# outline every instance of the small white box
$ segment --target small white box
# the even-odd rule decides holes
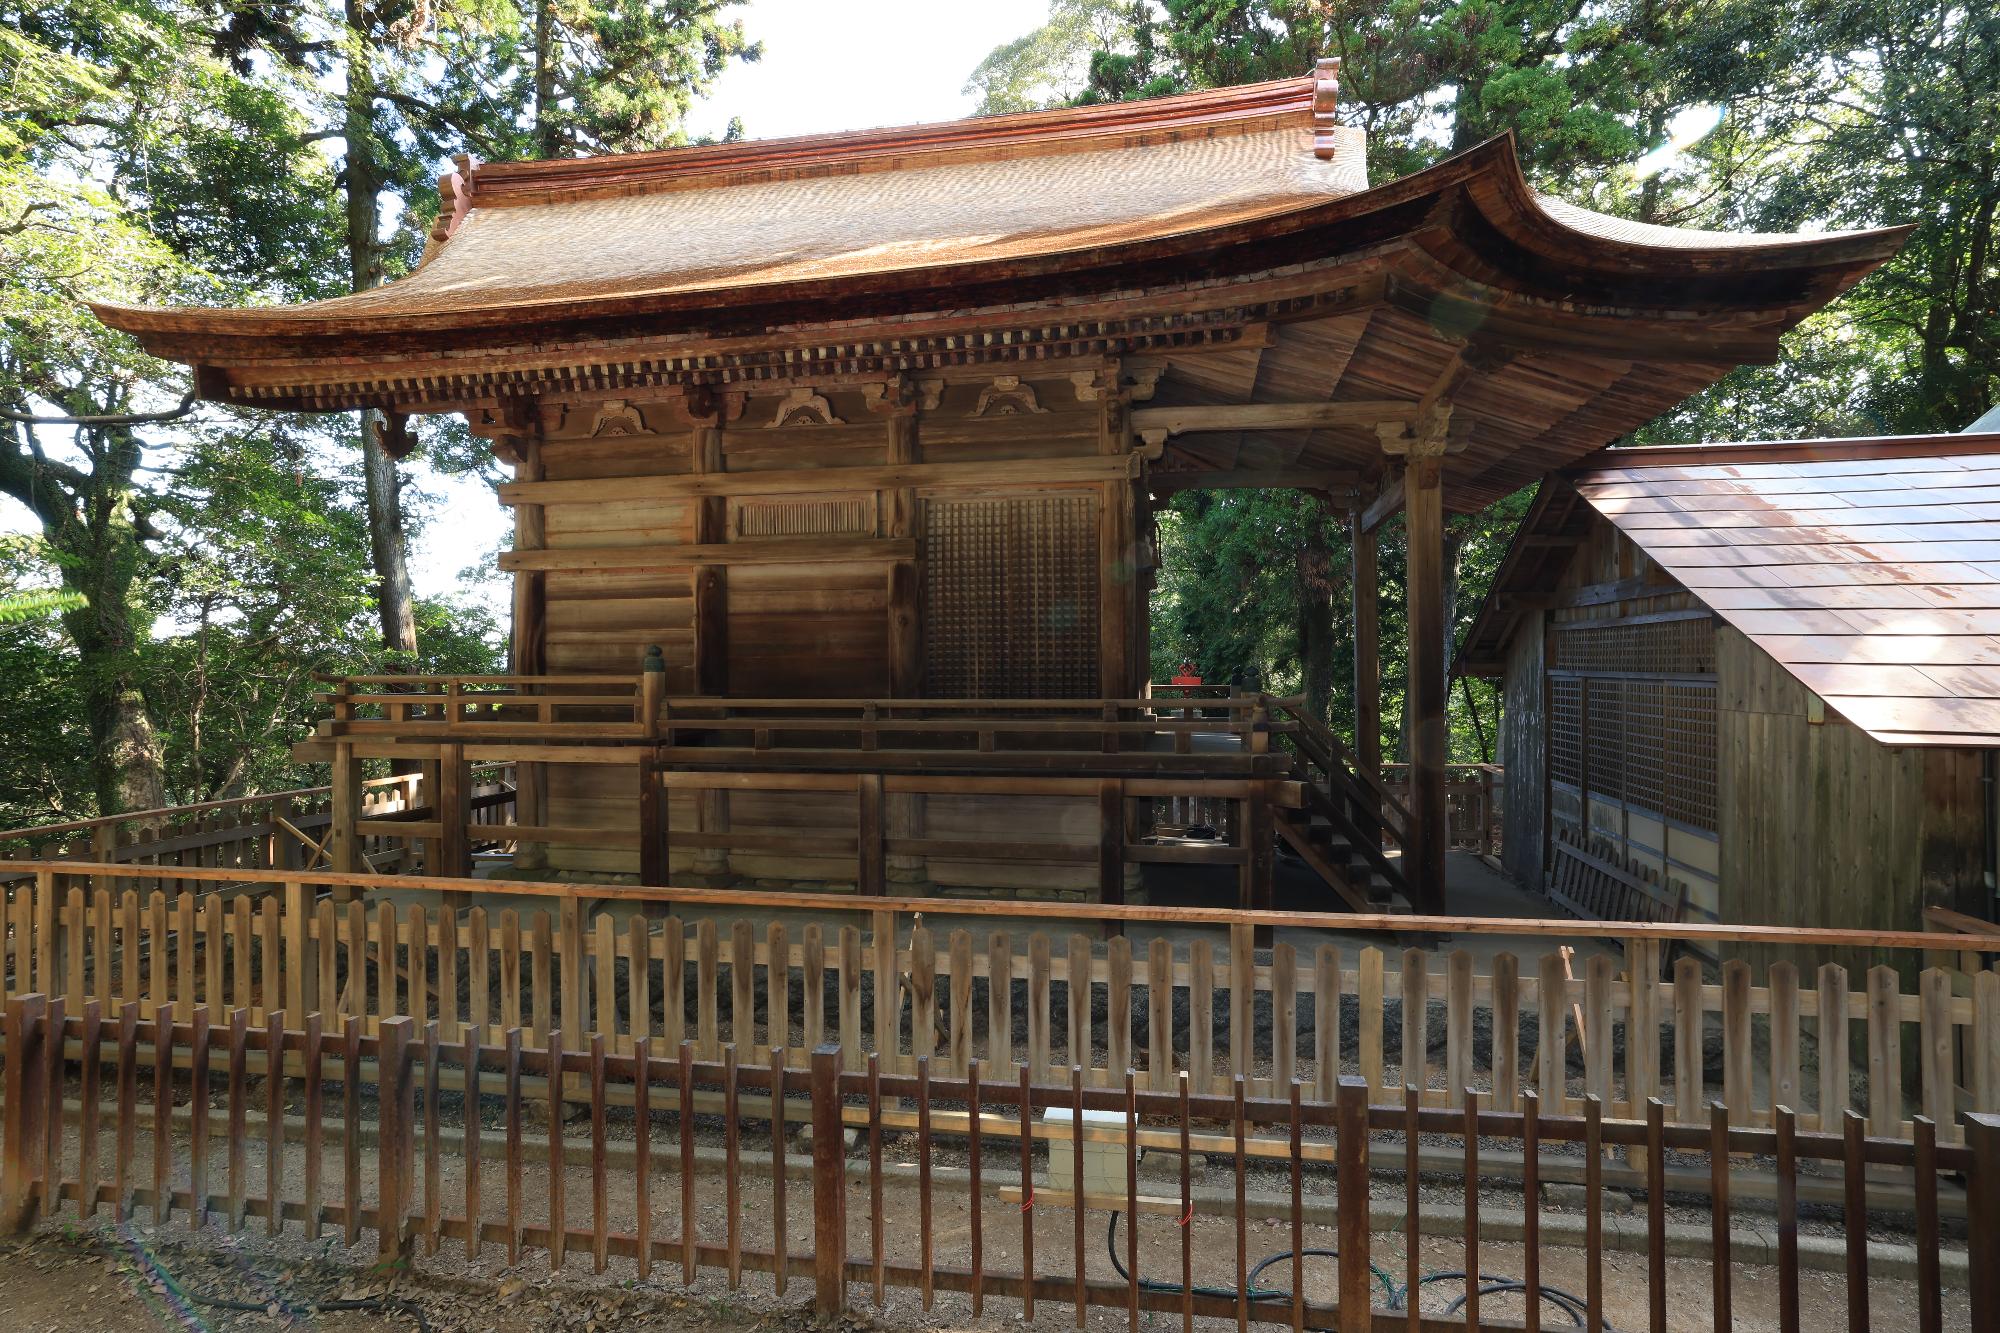
[[[1086,1141],[1082,1144],[1085,1194],[1091,1196],[1123,1199],[1129,1191],[1125,1144],[1113,1141]],[[1050,1138],[1048,1188],[1067,1192],[1074,1188],[1073,1142],[1067,1138]],[[1082,1113],[1085,1127],[1123,1130],[1126,1118],[1122,1112],[1086,1109]],[[1076,1114],[1071,1108],[1049,1107],[1044,1112],[1044,1124],[1059,1125],[1066,1131]]]

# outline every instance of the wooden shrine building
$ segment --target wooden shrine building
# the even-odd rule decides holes
[[[1923,929],[1929,907],[1994,920],[1996,746],[2000,746],[2000,433],[1926,437],[1616,449],[1546,480],[1465,640],[1458,669],[1504,682],[1500,753],[1509,774],[1504,858],[1512,874],[1582,915],[1893,930]]]
[[[1299,847],[1343,902],[1443,907],[1445,766],[1442,524],[1590,454],[1744,363],[1773,360],[1782,334],[1892,254],[1902,234],[1720,235],[1642,225],[1572,207],[1531,190],[1505,137],[1403,179],[1370,185],[1362,130],[1339,123],[1335,63],[1310,77],[1134,103],[569,161],[458,164],[421,266],[398,282],[338,299],[273,309],[98,309],[157,355],[191,364],[206,399],[290,411],[379,410],[392,451],[415,413],[460,413],[516,471],[499,498],[516,512],[512,677],[497,681],[342,682],[309,756],[329,760],[344,791],[370,756],[434,764],[436,799],[405,828],[460,865],[466,762],[518,765],[522,854],[562,869],[841,883],[1120,894],[1137,863],[1183,861],[1236,866],[1247,902],[1268,894],[1273,831]],[[1282,701],[1253,697],[1165,709],[1145,691],[1155,503],[1191,487],[1308,487],[1351,514],[1356,540],[1360,753]],[[1408,806],[1383,795],[1377,772],[1374,531],[1399,510],[1408,524],[1414,779]],[[366,822],[337,802],[332,858],[351,867]],[[1218,845],[1160,832],[1220,823]]]

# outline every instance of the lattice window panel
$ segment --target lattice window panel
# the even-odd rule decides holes
[[[1624,681],[1593,679],[1587,681],[1587,787],[1591,794],[1622,799],[1625,793],[1624,778],[1625,764]]]
[[[1555,635],[1554,668],[1561,670],[1597,673],[1607,672],[1662,675],[1701,675],[1715,672],[1714,617],[1701,616],[1636,624],[1588,622],[1559,626]]]
[[[1582,695],[1582,682],[1574,678],[1553,678],[1548,681],[1549,696],[1548,713],[1548,744],[1547,761],[1549,776],[1552,781],[1574,787],[1580,786],[1582,773],[1581,752],[1580,706]]]
[[[1660,681],[1622,681],[1624,737],[1623,798],[1629,803],[1650,811],[1664,812],[1666,796],[1665,768],[1666,754],[1663,719],[1665,685]]]
[[[877,528],[874,495],[865,496],[788,499],[745,498],[734,502],[736,535],[747,538],[822,536],[872,536]]]
[[[933,499],[925,501],[923,532],[926,686],[931,697],[992,698],[1095,697],[1099,692],[1097,497],[1082,494],[998,499]]]
[[[1663,721],[1662,746],[1664,754],[1665,786],[1663,812],[1672,820],[1706,831],[1717,831],[1717,706],[1715,685],[1703,683],[1668,683],[1663,686]]]

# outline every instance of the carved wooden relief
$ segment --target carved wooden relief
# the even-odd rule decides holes
[[[623,399],[609,399],[601,405],[592,421],[589,433],[591,437],[608,436],[642,435],[646,433],[646,425],[637,407]]]
[[[809,387],[800,387],[792,390],[780,401],[777,412],[766,428],[797,426],[835,425],[846,424],[835,414],[829,401]]]
[[[991,417],[1039,414],[1047,411],[1040,405],[1033,387],[1022,382],[1019,376],[1006,375],[996,377],[992,383],[982,390],[971,415],[975,417]]]

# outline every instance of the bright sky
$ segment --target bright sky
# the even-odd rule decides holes
[[[768,0],[751,0],[739,9],[749,36],[765,45],[761,61],[735,64],[719,79],[712,96],[693,110],[688,129],[696,136],[721,137],[732,117],[740,117],[750,138],[765,138],[955,119],[973,112],[976,101],[962,92],[969,74],[994,47],[1025,34],[1047,20],[1048,0]],[[428,487],[446,500],[412,554],[412,579],[420,596],[452,592],[466,565],[505,541],[511,522],[482,484],[436,479]],[[496,574],[488,586],[488,602],[503,622],[507,614],[507,587]]]

